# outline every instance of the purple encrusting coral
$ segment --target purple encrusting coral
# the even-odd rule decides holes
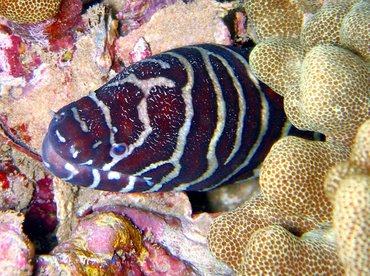
[[[25,72],[20,58],[20,50],[22,41],[20,37],[12,35],[5,33],[0,33],[0,75],[6,74],[14,77],[18,77],[23,76]]]
[[[126,1],[123,6],[121,10],[117,13],[117,17],[122,23],[121,31],[123,35],[129,33],[129,32],[138,28],[144,23],[148,21],[152,16],[155,12],[165,7],[175,3],[178,0],[135,0],[133,1]],[[183,2],[187,3],[193,0],[183,0]]]
[[[30,81],[35,75],[35,71],[42,63],[42,62],[39,56],[32,54],[25,58],[24,59],[23,54],[27,51],[28,46],[23,42],[21,37],[13,34],[4,33],[0,33],[0,77],[6,80],[10,78],[14,78],[23,77],[26,81]],[[0,79],[0,83],[2,82]]]

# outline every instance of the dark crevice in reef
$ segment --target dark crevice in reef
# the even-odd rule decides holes
[[[25,213],[25,219],[23,225],[23,229],[31,241],[34,242],[36,254],[45,254],[51,251],[57,243],[57,239],[55,235],[55,232],[57,224],[56,205],[54,201],[52,178],[46,177],[35,182],[35,188],[33,196],[28,208]]]
[[[195,214],[205,212],[211,212],[211,206],[208,199],[207,194],[207,192],[186,192],[189,198],[190,202],[192,206],[193,214]]]

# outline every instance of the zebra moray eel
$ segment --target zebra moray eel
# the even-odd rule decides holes
[[[248,52],[244,49],[207,44],[202,44],[174,49],[151,57],[128,67],[99,89],[59,110],[53,117],[43,144],[43,159],[46,167],[57,176],[71,183],[97,189],[122,192],[157,191],[204,191],[234,180],[253,176],[274,142],[281,136],[289,132],[290,126],[285,117],[280,96],[262,86],[251,72],[246,57]]]

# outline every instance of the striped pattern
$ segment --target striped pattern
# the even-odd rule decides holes
[[[56,113],[51,123],[43,145],[43,157],[45,165],[57,176],[75,184],[103,190],[127,192],[149,191],[190,190],[204,191],[234,180],[253,176],[272,145],[281,135],[285,135],[290,127],[282,110],[282,101],[278,95],[262,87],[250,71],[245,50],[231,47],[204,44],[175,49],[152,57],[130,66],[102,87],[77,101],[66,106]]]

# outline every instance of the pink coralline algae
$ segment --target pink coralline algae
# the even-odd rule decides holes
[[[136,44],[135,44],[134,48],[129,54],[129,60],[130,64],[140,61],[153,55],[149,45],[145,40],[144,38],[140,38]]]
[[[25,44],[19,36],[13,34],[3,33],[0,32],[0,76],[5,80],[9,79],[9,77],[15,78],[22,77],[27,81],[31,80],[34,75],[34,71],[40,66],[42,62],[40,57],[31,54],[26,59],[24,56],[25,52],[28,50],[29,46]],[[4,82],[0,79],[0,83]]]
[[[126,217],[113,213],[96,213],[84,217],[80,222],[70,238],[53,249],[50,255],[42,255],[38,258],[36,274],[43,275],[59,274],[63,272],[72,274],[107,275],[192,275],[192,269],[166,252],[161,246],[150,241],[151,239],[143,237],[141,232]]]
[[[55,198],[58,208],[58,220],[60,224],[57,233],[58,241],[67,241],[74,235],[75,229],[74,225],[83,218],[92,214],[105,213],[112,213],[128,219],[140,232],[147,250],[151,252],[151,246],[155,250],[145,261],[142,269],[150,267],[155,271],[169,267],[166,274],[186,268],[190,265],[197,275],[215,275],[216,271],[220,275],[230,275],[231,270],[211,256],[207,246],[205,237],[208,227],[213,219],[214,215],[204,213],[197,215],[193,215],[189,200],[184,193],[133,193],[125,194],[119,193],[99,192],[89,189],[83,189],[73,192],[74,188],[60,180],[55,180]],[[171,266],[165,264],[170,262]]]
[[[33,263],[32,259],[34,255],[33,245],[27,237],[22,231],[22,224],[24,217],[16,212],[12,211],[5,211],[7,212],[0,211],[0,247],[1,251],[0,258],[0,275],[32,275],[33,267]]]
[[[0,75],[6,74],[11,75],[17,77],[24,75],[24,69],[21,62],[20,55],[23,45],[20,37],[14,35],[10,35],[6,33],[0,33]]]
[[[155,12],[169,5],[174,4],[177,0],[135,0],[133,1],[125,1],[121,10],[118,12],[117,17],[122,23],[121,31],[124,35],[131,31],[140,27],[144,23],[148,21]]]

